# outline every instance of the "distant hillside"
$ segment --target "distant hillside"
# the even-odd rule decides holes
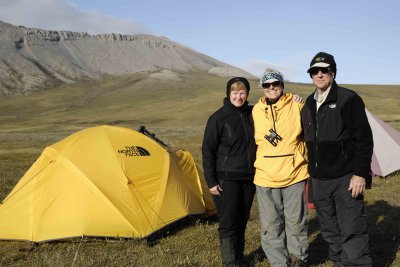
[[[234,76],[239,75],[252,78],[252,75],[238,68],[229,65],[174,42],[164,37],[159,37],[148,35],[125,35],[113,33],[107,34],[90,35],[82,32],[58,31],[50,31],[11,25],[0,21],[0,95],[24,95],[40,89],[50,88],[65,83],[71,83],[77,80],[86,79],[96,79],[105,74],[120,75],[148,71],[154,72],[165,70],[185,72],[194,71],[203,71],[220,76]]]

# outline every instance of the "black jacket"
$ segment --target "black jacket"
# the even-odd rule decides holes
[[[253,179],[255,170],[253,165],[255,160],[256,148],[254,137],[254,126],[252,118],[252,106],[246,104],[240,108],[237,108],[225,97],[223,106],[209,117],[206,127],[202,146],[203,168],[207,183],[210,188],[218,184],[218,179],[243,180]]]
[[[366,178],[368,183],[371,177],[371,171],[370,167],[373,150],[373,143],[372,132],[367,118],[363,101],[355,92],[345,88],[338,87],[335,80],[326,99],[317,112],[315,99],[313,94],[308,97],[302,112],[302,120],[305,139],[307,145],[309,161],[308,169],[311,176],[317,178],[335,178],[350,173]]]

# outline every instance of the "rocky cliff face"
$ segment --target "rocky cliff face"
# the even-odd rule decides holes
[[[120,75],[144,71],[159,71],[163,70],[182,71],[186,72],[196,70],[207,71],[211,74],[226,76],[240,75],[250,77],[251,75],[238,68],[231,66],[203,54],[199,53],[163,37],[159,37],[148,35],[124,35],[115,33],[92,35],[82,32],[58,31],[50,31],[11,25],[0,21],[0,95],[20,95],[30,93],[36,90],[53,87],[63,83],[70,83],[80,79],[95,79],[104,74]]]

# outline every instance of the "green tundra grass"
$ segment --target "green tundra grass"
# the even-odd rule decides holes
[[[201,145],[204,128],[209,115],[221,106],[227,79],[198,72],[189,74],[179,73],[180,80],[151,79],[147,73],[116,77],[108,76],[96,81],[81,81],[25,96],[15,97],[0,97],[0,200],[3,200],[45,147],[81,129],[104,124],[116,125],[135,129],[142,124],[173,148],[185,149],[191,152],[199,166],[201,166]],[[216,218],[202,219],[191,217],[178,222],[150,238],[138,240],[132,239],[105,239],[81,238],[56,242],[37,244],[26,242],[0,241],[0,266],[220,266]],[[374,177],[373,188],[366,193],[366,204],[370,237],[370,249],[375,266],[400,266],[400,173],[395,173],[386,178]],[[363,98],[369,110],[398,130],[400,130],[400,86],[366,85],[346,85],[358,92]],[[258,213],[256,201],[254,202],[247,230],[245,253],[248,259],[255,266],[269,266],[260,246]],[[311,266],[331,266],[327,261],[327,246],[321,237],[315,211],[311,210],[309,216],[310,260]],[[314,90],[310,84],[287,83],[284,90],[298,93],[304,98]],[[250,103],[254,104],[262,93],[256,80],[251,80]]]

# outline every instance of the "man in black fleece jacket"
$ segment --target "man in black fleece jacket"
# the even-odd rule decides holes
[[[333,56],[320,51],[312,60],[308,72],[316,88],[315,92],[308,97],[302,112],[302,120],[305,140],[307,145],[309,162],[308,169],[312,178],[314,202],[320,222],[322,236],[329,244],[329,258],[334,262],[335,266],[371,266],[372,262],[369,256],[369,240],[364,209],[363,196],[366,187],[370,186],[371,179],[370,168],[373,149],[372,132],[366,116],[364,102],[355,92],[337,85],[335,81],[336,73],[336,64]]]

